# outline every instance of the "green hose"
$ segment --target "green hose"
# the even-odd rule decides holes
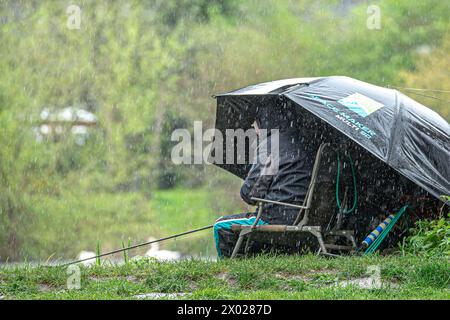
[[[348,210],[344,209],[342,212],[345,214],[349,214],[353,212],[356,208],[358,199],[356,175],[353,161],[350,155],[348,155],[349,160],[352,174],[354,191],[353,204],[352,208]],[[340,178],[341,170],[340,154],[337,151],[337,168],[336,189],[336,200],[339,210],[341,210],[341,203],[339,199]]]

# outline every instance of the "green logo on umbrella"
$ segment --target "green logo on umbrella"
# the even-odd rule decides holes
[[[359,115],[365,117],[378,110],[385,106],[384,105],[368,97],[358,93],[355,93],[342,99],[338,100],[338,102]]]

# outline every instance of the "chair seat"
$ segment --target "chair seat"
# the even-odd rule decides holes
[[[244,253],[247,253],[251,239],[252,233],[290,233],[295,234],[304,233],[308,233],[314,236],[317,240],[320,248],[318,253],[328,254],[327,249],[336,250],[352,250],[356,248],[356,244],[353,230],[335,230],[323,233],[322,228],[325,224],[324,218],[328,222],[325,216],[318,215],[313,216],[314,219],[309,219],[309,213],[311,210],[312,201],[321,161],[322,154],[325,147],[330,146],[330,143],[323,142],[320,146],[317,152],[311,175],[311,180],[304,200],[302,206],[296,206],[301,209],[296,219],[292,225],[258,225],[257,223],[262,215],[263,202],[275,202],[258,198],[252,199],[258,202],[259,206],[257,217],[253,225],[232,225],[231,228],[232,231],[239,234],[236,244],[232,253],[231,258],[235,257],[239,250],[245,237],[246,243]],[[353,246],[346,246],[339,244],[334,244],[325,243],[324,237],[338,238],[344,236]],[[321,185],[335,183],[333,179],[330,178]],[[276,202],[277,205],[295,206],[287,203]],[[322,219],[317,219],[320,216]]]
[[[338,230],[330,231],[326,233],[328,235],[348,238],[352,242],[352,246],[340,245],[335,244],[325,243],[322,237],[322,230],[321,226],[304,226],[282,225],[256,225],[258,226],[240,225],[236,224],[231,226],[232,231],[241,235],[252,233],[309,233],[313,235],[318,239],[322,251],[327,255],[327,250],[353,251],[357,248],[353,238],[354,230]]]

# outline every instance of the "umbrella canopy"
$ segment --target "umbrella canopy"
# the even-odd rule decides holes
[[[309,117],[314,126],[307,129],[314,132],[314,137],[320,139],[322,135],[331,134],[331,138],[339,139],[338,135],[347,137],[356,143],[366,151],[437,198],[443,195],[450,195],[450,125],[438,114],[396,90],[380,87],[347,77],[334,76],[317,78],[299,78],[275,81],[250,86],[223,94],[217,95],[216,128],[225,135],[226,129],[249,129],[262,108],[270,110],[267,114],[282,112],[288,107],[298,110],[298,116],[306,124]],[[242,178],[246,175],[249,169],[248,148],[245,153],[236,157],[246,160],[240,164],[227,164],[225,150],[223,155],[224,161],[215,164]],[[313,122],[319,118],[319,124]]]

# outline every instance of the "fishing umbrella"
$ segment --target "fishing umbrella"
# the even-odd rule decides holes
[[[353,141],[365,151],[385,164],[437,198],[443,195],[450,195],[450,125],[438,114],[396,90],[381,87],[347,77],[333,76],[316,78],[299,78],[275,81],[253,85],[237,90],[217,95],[216,128],[224,137],[227,129],[250,129],[261,108],[269,109],[268,115],[283,111],[288,106],[300,112],[298,116],[303,118],[303,123],[316,123],[308,128],[319,139],[322,134],[332,133],[337,140],[341,135]],[[211,162],[243,179],[250,168],[249,149],[241,154],[236,154],[234,163],[226,163],[227,152],[237,152],[237,150],[226,150],[224,140],[223,159],[215,160]]]

